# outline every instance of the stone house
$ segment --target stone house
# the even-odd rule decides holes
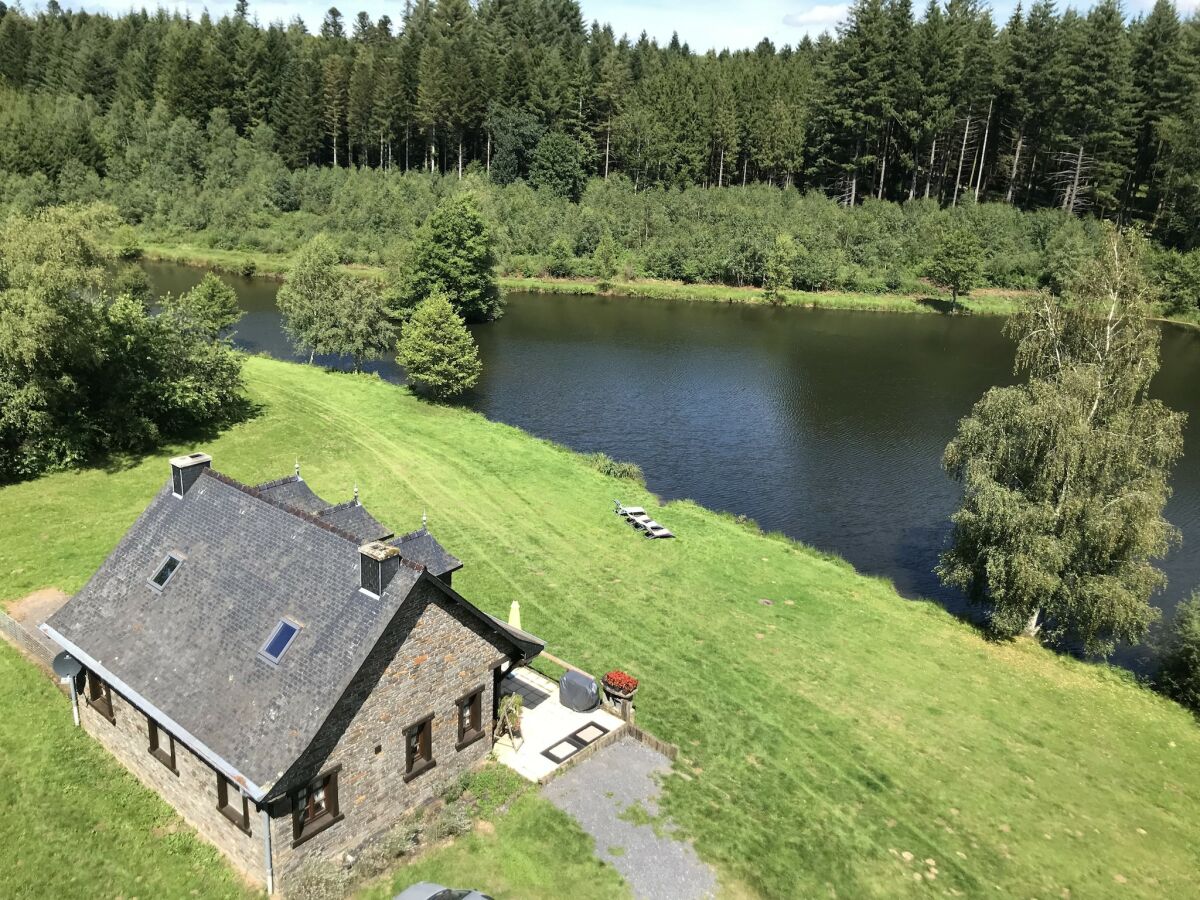
[[[425,529],[396,537],[355,499],[331,506],[313,493],[299,474],[252,487],[213,471],[209,455],[197,453],[171,459],[171,477],[84,588],[40,627],[85,667],[76,680],[82,725],[142,781],[157,791],[239,868],[273,892],[312,856],[338,861],[487,757],[501,678],[542,651],[542,641],[479,610],[451,588],[452,573],[462,565]]]

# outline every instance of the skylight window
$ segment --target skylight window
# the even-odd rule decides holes
[[[283,618],[277,625],[271,635],[260,650],[260,656],[272,664],[277,664],[292,642],[301,626]]]
[[[182,559],[174,554],[168,554],[161,564],[154,576],[150,579],[150,583],[154,590],[162,591],[178,569],[182,562]]]

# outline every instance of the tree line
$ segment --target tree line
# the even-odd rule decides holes
[[[153,117],[205,129],[219,109],[236,135],[258,136],[291,169],[319,166],[433,171],[461,176],[472,164],[501,184],[524,178],[576,194],[586,177],[626,176],[636,188],[766,184],[822,192],[851,207],[866,200],[932,200],[947,207],[979,199],[1143,222],[1168,245],[1194,247],[1200,210],[1200,23],[1162,0],[1147,14],[1127,21],[1116,0],[1103,0],[1085,14],[1040,0],[998,24],[980,0],[931,0],[918,16],[909,0],[855,0],[835,34],[780,47],[765,39],[752,49],[697,54],[676,37],[663,47],[643,34],[634,41],[597,22],[587,26],[575,0],[423,0],[407,4],[399,21],[329,11],[315,35],[300,22],[259,24],[244,1],[220,20],[138,11],[117,17],[63,10],[52,0],[35,16],[0,3],[0,80],[24,99],[5,96],[0,168],[56,179],[72,165],[103,175],[119,174],[118,151]]]

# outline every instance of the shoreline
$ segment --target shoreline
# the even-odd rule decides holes
[[[759,288],[702,283],[696,284],[649,279],[614,282],[608,291],[600,291],[596,279],[498,276],[496,280],[502,292],[521,292],[570,296],[637,297],[684,302],[703,302],[814,310],[819,309],[916,314],[1009,316],[1017,311],[1023,299],[1037,292],[991,288],[984,288],[958,300],[958,309],[951,309],[948,297],[905,293],[872,294],[832,291],[815,292],[787,290],[781,303],[770,303]],[[208,269],[234,276],[282,281],[289,262],[286,255],[250,251],[214,249],[185,244],[149,243],[140,246],[142,259]],[[346,274],[379,280],[385,276],[385,267],[354,263],[339,266]],[[1152,321],[1200,330],[1200,317],[1184,318],[1160,315],[1151,317]]]

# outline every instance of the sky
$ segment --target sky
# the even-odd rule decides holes
[[[618,36],[626,32],[633,40],[643,31],[665,44],[674,32],[695,51],[750,48],[766,36],[778,46],[798,43],[806,34],[815,38],[824,30],[832,31],[845,15],[848,3],[825,0],[704,0],[580,0],[586,24],[594,20],[611,23]],[[363,9],[374,19],[386,14],[399,21],[404,7],[403,0],[301,0],[291,3],[280,0],[250,0],[250,12],[264,24],[276,20],[286,21],[299,13],[314,32],[329,7],[335,4],[348,21]],[[232,9],[235,0],[59,0],[62,7],[119,13],[133,6],[153,8],[160,3],[168,9],[190,10],[196,15],[206,7],[215,18]],[[1016,0],[995,0],[990,4],[998,24],[1008,19]],[[1154,0],[1123,0],[1128,15],[1136,15],[1151,8]],[[1175,0],[1182,14],[1200,9],[1200,0]],[[1061,8],[1072,5],[1082,9],[1091,5],[1091,0],[1058,0]],[[25,1],[25,9],[39,9],[43,3]],[[913,5],[919,14],[926,0],[914,0]]]

